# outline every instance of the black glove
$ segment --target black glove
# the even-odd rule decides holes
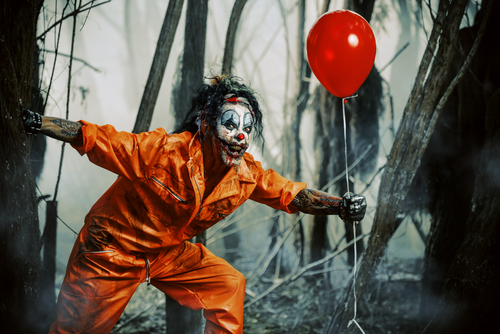
[[[340,211],[340,217],[342,220],[351,222],[354,221],[360,221],[364,218],[367,204],[365,196],[354,194],[348,191],[342,198],[342,203]]]
[[[41,115],[35,112],[25,109],[21,108],[21,111],[24,127],[27,134],[35,134],[39,132],[42,125],[42,119]]]

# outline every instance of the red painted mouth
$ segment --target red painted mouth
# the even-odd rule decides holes
[[[217,137],[217,138],[221,144],[221,145],[228,155],[233,158],[240,158],[244,154],[248,147],[247,145],[243,145],[235,143],[228,142],[221,139]]]

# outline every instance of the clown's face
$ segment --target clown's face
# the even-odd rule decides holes
[[[225,165],[232,167],[238,166],[241,162],[243,155],[249,146],[252,138],[252,131],[254,122],[252,113],[244,104],[228,102],[223,105],[217,120],[215,132],[215,149]]]

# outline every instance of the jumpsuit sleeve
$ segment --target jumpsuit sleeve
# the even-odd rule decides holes
[[[307,184],[302,182],[292,182],[271,169],[261,172],[257,179],[257,185],[250,197],[250,199],[260,203],[265,204],[275,209],[278,209],[291,214],[299,212],[294,206],[290,204],[293,199],[299,192],[307,187]],[[260,168],[260,163],[257,162]]]
[[[127,132],[118,132],[113,126],[109,125],[100,126],[84,121],[80,121],[83,125],[81,134],[82,138],[81,145],[71,145],[82,155],[86,154],[88,158],[91,162],[112,172],[131,180],[143,178],[148,168],[158,153],[162,150],[167,133],[164,129],[160,128],[150,132],[146,132],[139,134],[135,134]]]

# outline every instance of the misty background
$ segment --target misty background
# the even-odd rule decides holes
[[[78,15],[74,51],[69,114],[69,120],[84,120],[102,125],[111,123],[117,130],[132,131],[168,2],[161,0],[114,0],[91,10],[87,15]],[[241,78],[257,92],[264,114],[264,135],[271,157],[264,157],[258,145],[253,145],[250,151],[265,169],[272,168],[279,172],[287,162],[282,160],[282,155],[285,121],[290,118],[292,101],[297,91],[297,2],[293,0],[249,0],[244,9],[237,32],[232,74]],[[403,9],[394,0],[375,1],[374,16],[371,21],[377,44],[375,64],[384,80],[384,92],[393,98],[393,116],[388,101],[384,100],[385,109],[380,121],[380,147],[376,171],[385,164],[394,139],[391,127],[393,120],[396,130],[413,84],[432,24],[427,10],[420,12],[416,5]],[[90,208],[116,179],[116,175],[92,164],[66,144],[58,194],[58,215],[73,231],[79,231]],[[266,249],[272,222],[268,217],[272,212],[271,208],[249,201],[231,216],[209,230],[207,247],[217,255],[227,258],[227,251],[220,237],[222,230],[220,225],[233,221],[239,229],[241,257],[232,264],[246,275],[254,270],[256,262]],[[211,0],[209,4],[204,72],[206,76],[220,74],[227,26],[234,0]],[[183,47],[185,16],[185,2],[150,129],[162,127],[171,132],[174,128],[174,118],[171,103],[171,94],[178,72],[176,71]],[[65,20],[62,25],[56,68],[45,115],[65,118],[66,110],[68,66],[71,46],[72,20]],[[410,220],[405,220],[393,236],[388,248],[386,261],[415,261],[423,258],[426,245]],[[299,181],[307,182],[309,188],[318,188],[314,183],[315,164],[314,147],[314,112],[308,107],[304,113],[300,131],[302,163],[302,177]],[[40,195],[54,195],[62,143],[48,138],[43,172],[37,182]],[[57,264],[56,287],[60,286],[65,273],[66,265],[76,234],[59,221],[57,233]],[[57,29],[53,29],[45,38],[45,51],[42,78],[42,90],[48,86],[54,59],[54,51],[57,45]],[[376,205],[380,173],[363,195],[367,197],[368,205],[367,215],[361,223],[363,233],[370,233]],[[45,1],[38,24],[38,31],[42,32],[54,22],[54,10],[60,12],[66,1]],[[328,233],[332,246],[344,235],[344,226],[338,217],[329,217]],[[306,34],[321,13],[322,1],[307,1],[306,16]],[[340,286],[345,285],[351,272],[343,254],[334,264],[343,270],[331,281]],[[282,258],[283,266],[291,269],[296,257],[293,238],[288,238]],[[39,205],[40,227],[43,232],[46,207],[43,201]],[[344,0],[331,1],[330,10],[343,9]],[[366,184],[356,179],[354,193],[365,189]],[[309,91],[313,92],[319,83],[313,75]],[[430,222],[422,218],[422,230],[427,234]],[[328,191],[340,197],[333,186]],[[291,223],[295,217],[290,216],[287,223]],[[187,110],[191,101],[185,100]],[[308,224],[308,216],[302,220]],[[399,50],[403,51],[393,60]],[[415,13],[420,16],[418,22]]]

